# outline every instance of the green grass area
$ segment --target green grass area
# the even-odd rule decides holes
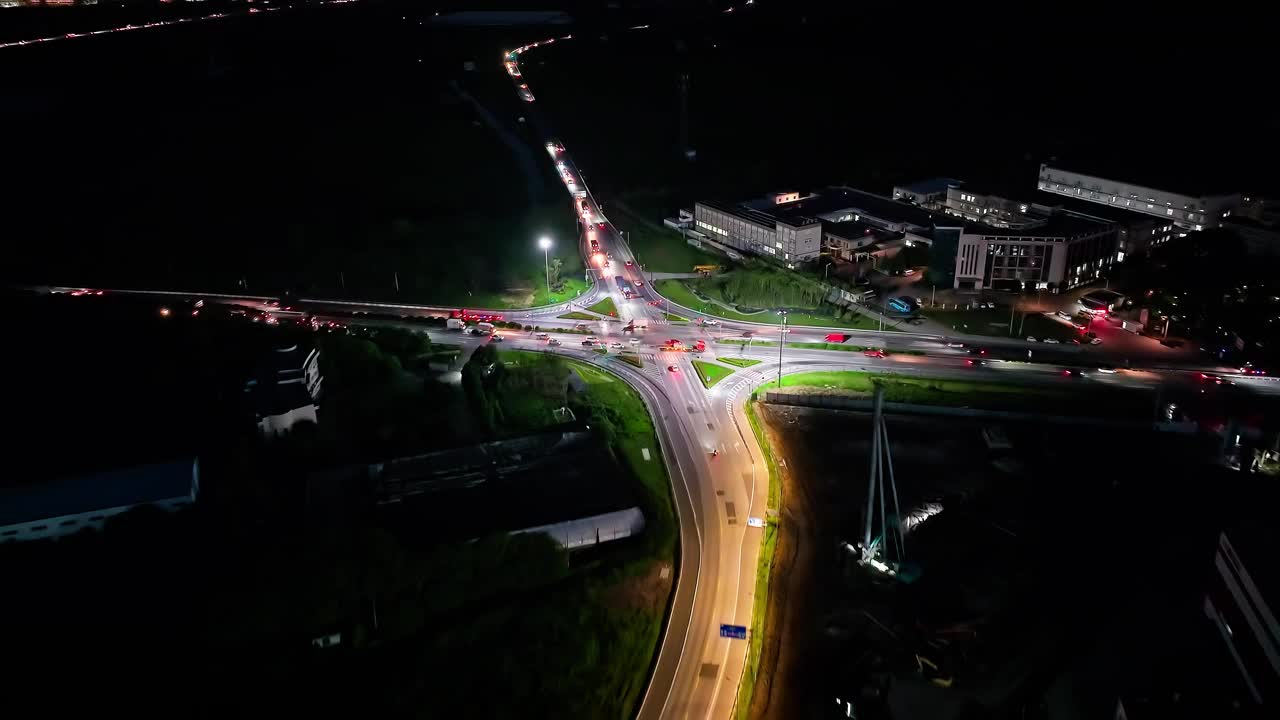
[[[769,311],[749,314],[726,308],[721,305],[701,299],[689,288],[685,281],[677,280],[660,280],[653,284],[656,291],[673,302],[705,315],[724,319],[769,324],[780,324],[779,317],[775,312]],[[878,320],[855,313],[839,319],[816,310],[791,310],[788,316],[788,325],[814,327],[829,327],[851,329],[876,330],[880,329]],[[883,330],[888,331],[896,331],[900,329],[886,323]]]
[[[1014,334],[1010,335],[1010,313],[1008,309],[975,309],[971,310],[930,310],[925,315],[930,319],[943,324],[959,332],[995,337],[1034,337],[1040,340],[1050,338],[1065,342],[1078,338],[1080,334],[1070,325],[1056,321],[1038,313],[1018,314],[1014,316],[1012,328]]]
[[[1143,417],[1151,412],[1150,395],[1146,390],[1131,390],[1085,384],[1072,387],[1026,385],[977,380],[973,381],[918,377],[902,377],[859,371],[815,371],[786,375],[783,379],[784,388],[808,388],[855,396],[872,396],[876,384],[885,387],[885,401],[913,404],[979,408],[983,409],[1069,415],[1104,415],[1112,417]],[[776,389],[777,381],[771,381],[760,386],[756,392]]]
[[[510,307],[535,307],[555,304],[570,301],[590,289],[591,284],[581,277],[573,276],[566,276],[563,280],[563,289],[558,292],[548,292],[545,283],[537,286],[532,299],[528,305],[502,305],[492,306],[497,308]],[[511,302],[508,298],[505,302]]]
[[[728,261],[722,255],[702,250],[688,245],[679,232],[663,226],[661,217],[642,218],[632,213],[630,208],[615,203],[608,211],[609,216],[616,226],[629,233],[629,245],[638,262],[649,272],[692,272],[694,267],[700,265],[723,265]]]
[[[603,315],[617,316],[617,308],[614,301],[610,296],[605,298],[586,308],[593,312]]]
[[[768,518],[758,560],[752,614],[744,672],[738,688],[735,706],[735,717],[744,720],[749,716],[751,702],[757,679],[764,635],[764,626],[767,615],[770,574],[777,541],[777,520]],[[781,497],[781,479],[780,470],[756,412],[754,399],[747,401],[744,409],[754,436],[763,456],[768,472],[768,509],[776,511],[780,509]]]
[[[561,319],[584,320],[599,320],[599,318],[594,315],[577,311],[572,311],[557,316]]]
[[[607,348],[601,347],[594,347],[592,349],[594,353],[601,355],[607,355],[608,353]]]
[[[785,347],[799,349],[811,349],[848,352],[861,352],[872,348],[872,346],[853,345],[838,343],[794,342],[788,342]],[[772,341],[752,340],[733,338],[719,339],[717,342],[724,344],[758,347],[777,347],[777,342]],[[889,355],[925,355],[924,351],[914,350],[891,350]]]
[[[702,384],[709,389],[725,378],[732,374],[732,370],[710,362],[698,360],[693,360],[692,364],[697,371]]]
[[[601,370],[592,366],[584,364],[576,364],[572,366],[572,370],[588,384],[599,384],[616,382],[613,377]]]
[[[637,368],[643,368],[643,360],[637,355],[633,353],[623,353],[623,354],[615,356],[623,362],[627,363]]]
[[[678,315],[671,313],[663,313],[664,318],[671,322],[689,322],[688,318]]]
[[[744,358],[718,357],[717,360],[722,363],[733,365],[741,368],[745,368],[753,366],[762,362],[761,360]]]

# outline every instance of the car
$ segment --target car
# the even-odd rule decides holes
[[[577,323],[574,327],[575,330],[585,330],[587,329],[587,325],[583,323]]]
[[[639,280],[635,280],[633,284],[637,287],[641,287],[644,285],[643,281]]]
[[[985,308],[988,309],[995,309],[997,305],[993,302],[986,302],[985,304]]]
[[[984,364],[984,359],[980,357],[975,357],[971,358],[967,358],[965,361],[965,365],[973,367],[974,366],[980,366]]]
[[[718,321],[714,319],[710,318],[702,318],[701,322],[703,325],[712,326],[718,325]]]
[[[1062,374],[1066,377],[1070,377],[1077,378],[1082,377],[1081,371],[1077,369],[1073,368],[1066,368],[1068,369],[1063,369]]]
[[[1106,365],[1100,365],[1097,369],[1098,372],[1106,374],[1116,374],[1117,370],[1114,366]]]
[[[964,348],[966,344],[959,342],[948,342],[944,345],[949,348]]]
[[[1103,343],[1103,340],[1096,336],[1088,340],[1090,345],[1098,345]]]
[[[1088,327],[1088,322],[1080,318],[1072,318],[1072,325],[1078,329],[1083,330]]]
[[[610,344],[610,347],[616,349],[620,349],[624,347],[623,343],[619,342],[614,342]]]
[[[593,342],[598,342],[598,338],[595,336],[588,336],[584,339]]]
[[[585,347],[592,347],[596,344],[593,340],[587,339],[589,340],[583,340],[581,344]]]
[[[1026,339],[1027,342],[1037,342],[1036,338],[1032,336],[1027,336]]]
[[[627,260],[625,263],[626,268],[627,267],[633,267],[633,263],[631,260]]]
[[[670,372],[674,373],[678,373],[679,371],[678,367],[674,365],[668,365],[667,370]]]
[[[882,359],[888,356],[888,352],[886,350],[877,348],[872,348],[863,351],[864,356],[869,357]]]
[[[1201,381],[1218,385],[1228,384],[1233,384],[1232,382],[1217,375],[1203,373],[1199,373],[1198,376]]]
[[[562,344],[560,340],[552,338],[548,342],[548,346],[561,346]]]
[[[1052,338],[1047,338],[1042,341],[1047,344],[1060,344],[1060,341],[1056,339]]]
[[[632,337],[629,341],[632,346],[637,346],[639,345],[641,341],[637,338]]]
[[[912,268],[908,268],[903,271],[903,275],[907,276],[914,275],[916,271]]]
[[[536,339],[541,340],[546,340],[550,339],[550,336],[546,333],[539,333],[536,335]]]
[[[1072,315],[1066,311],[1058,310],[1054,314],[1059,317],[1063,319],[1070,320],[1072,317]]]
[[[494,334],[490,336],[490,342],[504,342],[504,337],[499,334]]]

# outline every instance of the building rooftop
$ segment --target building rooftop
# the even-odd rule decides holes
[[[923,194],[932,194],[944,192],[951,186],[958,186],[965,185],[965,181],[952,178],[942,177],[937,177],[926,180],[918,181],[903,185],[894,186],[914,193]]]
[[[902,236],[902,233],[893,232],[861,221],[850,221],[830,222],[824,222],[824,231],[847,240],[860,239],[870,237],[877,241],[886,240]]]
[[[1159,222],[1159,218],[1148,214],[1138,212],[1114,205],[1067,198],[1048,192],[1038,191],[1038,195],[1043,195],[1042,204],[1048,204],[1059,207],[1064,210],[1123,225],[1128,225],[1136,223]]]
[[[698,203],[709,208],[732,215],[746,221],[771,228],[776,228],[776,219],[774,215],[761,211],[748,208],[738,204],[727,202],[711,200],[707,201],[698,201]]]
[[[0,526],[4,526],[119,507],[145,504],[190,495],[195,474],[198,466],[195,457],[166,463],[143,465],[108,472],[68,477],[31,485],[0,489]]]
[[[1039,225],[1016,228],[1000,228],[978,223],[965,223],[965,232],[974,235],[1010,237],[1062,237],[1069,238],[1093,234],[1113,226],[1114,223],[1063,214],[1055,214]]]
[[[811,216],[820,215],[846,209],[856,210],[861,214],[893,222],[903,223],[924,227],[931,227],[937,218],[934,214],[908,203],[895,200],[891,198],[848,187],[830,187],[819,192],[816,197],[780,206],[780,210],[790,212],[803,213]]]
[[[1137,162],[1130,160],[1131,165],[1122,167],[1119,160],[1100,159],[1091,163],[1061,162],[1057,161],[1044,163],[1048,168],[1106,179],[1196,197],[1210,197],[1236,194],[1238,191],[1228,189],[1226,182],[1217,179],[1216,174],[1202,171],[1193,172],[1189,167],[1156,162]]]

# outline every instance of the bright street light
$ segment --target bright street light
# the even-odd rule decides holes
[[[546,280],[548,296],[548,302],[550,302],[550,295],[551,295],[549,279],[549,249],[552,245],[552,241],[549,237],[543,236],[538,241],[538,246],[544,250],[544,266],[546,274]]]

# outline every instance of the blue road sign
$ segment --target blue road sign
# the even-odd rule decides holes
[[[720,625],[720,636],[733,639],[746,639],[747,633],[746,626],[723,624]]]

